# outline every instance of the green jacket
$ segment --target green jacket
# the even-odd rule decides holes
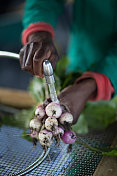
[[[92,71],[102,73],[104,73],[111,81],[115,90],[115,94],[117,94],[117,0],[75,0],[74,4],[73,17],[73,22],[72,22],[70,38],[68,53],[68,57],[70,61],[69,68],[70,71],[81,71],[83,72],[88,71]],[[31,24],[37,22],[46,22],[52,25],[55,30],[58,18],[62,14],[64,6],[65,0],[27,0],[26,3],[24,19],[24,30]]]

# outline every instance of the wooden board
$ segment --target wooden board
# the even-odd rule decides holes
[[[103,156],[94,174],[92,175],[95,176],[117,176],[117,157],[111,157]],[[117,145],[117,134],[113,141],[112,145]]]
[[[17,108],[28,108],[32,107],[35,103],[35,101],[32,97],[28,91],[26,91],[18,90],[14,89],[0,88],[0,104],[1,104]]]

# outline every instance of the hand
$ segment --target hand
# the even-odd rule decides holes
[[[96,83],[94,79],[90,78],[91,79],[85,79],[78,83],[72,84],[74,85],[69,86],[62,91],[58,96],[59,100],[60,100],[60,104],[63,104],[73,116],[74,118],[73,123],[74,125],[77,121],[79,116],[85,105],[87,101],[90,97],[91,96],[97,95],[96,94]]]
[[[40,31],[42,32],[36,32],[29,36],[28,42],[20,51],[20,61],[21,69],[30,73],[37,76],[42,78],[44,76],[43,73],[43,61],[47,59],[50,61],[54,69],[59,58],[55,47],[52,40],[50,33]]]

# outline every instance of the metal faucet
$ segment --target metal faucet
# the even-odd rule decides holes
[[[47,85],[48,85],[51,99],[54,103],[55,102],[59,103],[59,100],[58,100],[56,92],[55,87],[54,85],[55,81],[53,73],[53,69],[51,63],[47,60],[46,59],[43,63],[43,70]]]

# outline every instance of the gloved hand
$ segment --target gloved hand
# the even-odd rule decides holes
[[[39,31],[41,32],[36,32],[29,36],[28,41],[28,42],[20,51],[20,61],[21,69],[30,73],[37,76],[42,78],[44,76],[43,74],[43,70],[42,65],[43,67],[43,61],[47,59],[50,61],[54,69],[59,58],[55,47],[52,40],[51,34],[47,32]]]
[[[91,96],[95,96],[96,94],[96,90],[97,86],[96,85],[96,81],[92,78],[87,78],[89,79],[85,79],[77,83],[74,83],[74,84],[67,87],[58,95],[58,99],[60,100],[60,104],[64,105],[69,112],[73,115],[74,121],[73,119],[73,123],[74,125],[77,121],[79,116],[85,105],[87,101],[90,97]]]

